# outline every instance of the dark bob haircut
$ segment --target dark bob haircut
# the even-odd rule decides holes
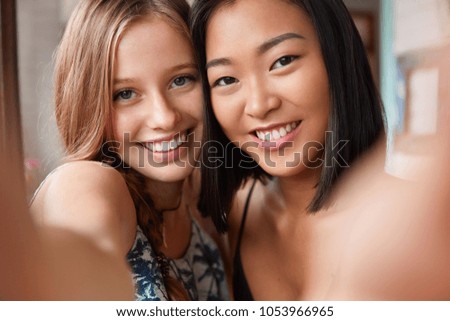
[[[322,166],[321,175],[315,195],[307,209],[311,214],[323,208],[334,184],[345,169],[341,164],[350,165],[384,135],[384,116],[382,103],[373,79],[363,43],[347,9],[341,0],[284,0],[304,11],[310,18],[319,40],[329,82],[330,106],[328,129],[334,135],[327,135],[323,157],[327,166]],[[268,175],[242,151],[234,146],[224,134],[211,108],[210,91],[205,68],[206,60],[206,28],[209,20],[217,9],[224,5],[231,5],[237,0],[196,0],[192,8],[191,29],[194,46],[197,51],[202,78],[204,93],[205,117],[204,136],[205,142],[202,152],[202,191],[198,206],[204,215],[211,215],[218,231],[224,232],[228,227],[226,219],[236,192],[245,180],[252,178],[259,179]],[[342,149],[335,149],[338,142],[349,141]],[[224,151],[224,155],[214,155],[218,151]],[[217,163],[219,157],[224,161]]]

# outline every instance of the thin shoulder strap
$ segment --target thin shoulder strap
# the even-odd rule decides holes
[[[243,233],[245,223],[250,201],[254,188],[256,184],[257,180],[255,179],[249,191],[247,196],[243,213],[239,230],[238,239],[236,245],[235,254],[240,249],[240,245]]]

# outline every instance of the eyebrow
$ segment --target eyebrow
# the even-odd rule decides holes
[[[198,67],[196,63],[191,62],[187,62],[187,63],[180,64],[173,67],[168,70],[172,71],[176,71],[188,68],[191,68],[198,69]]]
[[[231,65],[231,60],[228,58],[221,58],[217,59],[214,59],[210,61],[205,65],[205,69],[207,69],[211,67],[214,67],[222,65]]]
[[[259,46],[257,50],[259,54],[262,54],[266,52],[277,45],[287,40],[292,39],[305,39],[305,37],[299,34],[295,33],[287,33],[280,35],[268,40],[261,45]]]
[[[123,78],[121,79],[114,79],[113,84],[113,86],[115,86],[125,83],[135,82],[137,80],[134,78]]]
[[[304,40],[306,38],[305,37],[299,34],[295,33],[287,33],[280,35],[270,39],[266,41],[257,48],[257,50],[258,54],[262,54],[266,52],[272,48],[285,41],[291,39],[300,39]],[[217,58],[219,59],[214,59],[208,62],[205,66],[206,70],[207,69],[211,67],[231,65],[231,59],[227,58]]]

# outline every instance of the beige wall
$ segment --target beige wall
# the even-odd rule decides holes
[[[26,160],[39,160],[40,167],[32,170],[30,180],[34,180],[31,184],[36,185],[49,171],[55,167],[61,156],[61,151],[53,115],[52,90],[52,55],[61,33],[60,12],[61,0],[47,0],[43,1],[27,0],[17,0],[18,53],[19,85],[24,145],[24,156]]]

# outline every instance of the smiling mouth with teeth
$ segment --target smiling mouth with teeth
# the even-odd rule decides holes
[[[270,141],[275,141],[280,139],[287,135],[291,132],[296,128],[297,128],[300,123],[300,121],[296,121],[280,127],[279,128],[266,131],[255,131],[255,134],[260,140],[269,142]]]
[[[143,146],[153,152],[163,153],[164,152],[168,152],[172,150],[174,150],[178,148],[187,141],[187,134],[185,131],[184,133],[174,136],[170,141],[152,142],[142,143]]]

